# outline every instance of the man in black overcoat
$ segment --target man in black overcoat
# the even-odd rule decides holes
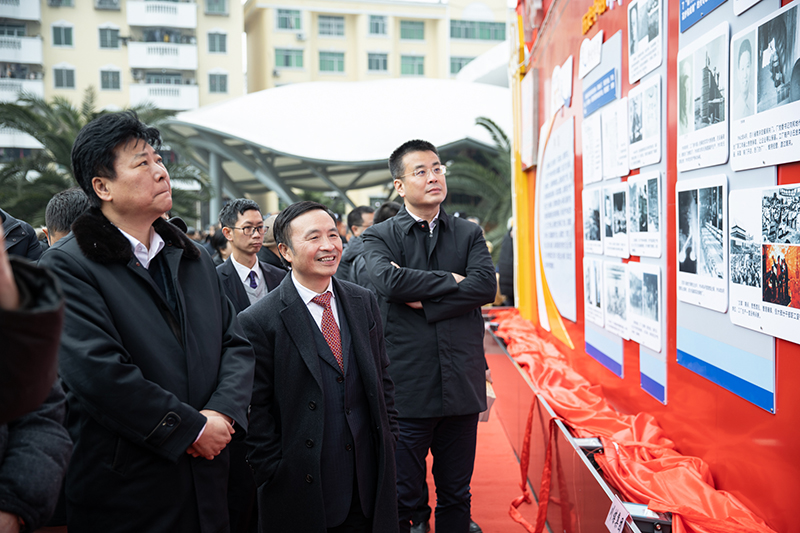
[[[492,262],[480,226],[463,219],[449,216],[440,206],[446,196],[445,166],[441,164],[436,148],[428,142],[416,140],[403,144],[390,156],[389,165],[396,190],[406,204],[396,216],[365,231],[363,235],[367,267],[377,291],[384,324],[386,348],[391,363],[390,373],[396,387],[395,395],[400,433],[397,450],[399,531],[409,532],[412,509],[418,504],[426,474],[425,459],[430,449],[434,458],[433,471],[437,495],[436,530],[447,533],[467,533],[470,528],[470,482],[474,463],[478,414],[486,408],[485,363],[483,345],[484,327],[479,306],[493,301],[496,293],[496,279]]]
[[[234,309],[224,294],[210,256],[160,216],[172,207],[170,178],[157,151],[161,139],[157,129],[145,126],[131,111],[100,116],[79,132],[72,150],[73,174],[94,207],[73,222],[72,233],[51,247],[40,263],[54,271],[64,289],[66,309],[59,368],[68,403],[67,426],[75,445],[66,480],[67,523],[70,533],[95,532],[229,532],[226,494],[228,471],[228,444],[234,431],[246,429],[254,362],[252,349],[239,327]]]
[[[278,288],[240,314],[241,323],[256,352],[256,374],[251,404],[250,425],[246,440],[258,490],[259,522],[262,533],[397,533],[396,479],[394,457],[397,434],[397,422],[380,317],[374,295],[364,288],[334,279],[343,248],[332,214],[321,204],[306,201],[290,205],[277,216],[274,231],[282,256],[293,268]]]

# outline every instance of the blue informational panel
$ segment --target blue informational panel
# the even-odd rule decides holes
[[[621,378],[623,377],[623,343],[621,338],[607,332],[586,322],[585,329],[585,352],[592,357],[609,370]]]
[[[605,105],[616,99],[617,95],[617,87],[616,70],[612,69],[607,72],[599,79],[583,91],[583,107],[584,117],[588,116]]]
[[[641,345],[639,352],[640,358],[640,384],[641,388],[656,399],[663,403],[666,403],[666,387],[667,383],[666,366],[666,360],[663,354],[655,352]]]
[[[698,22],[716,8],[725,2],[725,0],[680,0],[680,32],[684,32]]]

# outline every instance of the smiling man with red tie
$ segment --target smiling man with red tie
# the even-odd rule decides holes
[[[397,427],[393,385],[389,375],[381,321],[375,297],[367,289],[333,279],[341,257],[342,245],[333,216],[323,204],[306,201],[289,206],[276,217],[274,231],[281,256],[292,268],[279,287],[238,315],[256,354],[256,373],[251,404],[250,429],[247,436],[248,456],[258,487],[259,521],[262,532],[389,532],[398,531],[394,458]]]

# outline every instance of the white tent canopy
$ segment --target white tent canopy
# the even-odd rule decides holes
[[[449,151],[469,147],[494,149],[494,144],[485,129],[475,124],[476,117],[489,117],[507,132],[512,128],[510,89],[485,84],[422,78],[404,78],[365,82],[319,82],[290,85],[262,91],[178,115],[167,122],[168,134],[177,135],[193,149],[194,162],[210,174],[216,194],[211,207],[212,213],[219,209],[223,191],[233,197],[273,190],[286,202],[296,201],[292,188],[338,192],[345,198],[348,190],[389,183],[390,178],[387,166],[388,157],[395,148],[407,140],[417,138],[428,140],[438,147],[444,158]]]

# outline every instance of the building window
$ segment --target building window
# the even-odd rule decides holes
[[[64,88],[75,89],[75,70],[72,68],[54,68],[54,84],[55,88]]]
[[[0,36],[12,36],[21,37],[26,36],[25,25],[10,24],[0,24]]]
[[[48,6],[51,7],[74,7],[74,3],[73,0],[48,0]]]
[[[205,4],[206,8],[205,14],[228,15],[227,0],[206,0]]]
[[[505,23],[486,22],[461,20],[451,20],[450,29],[450,37],[456,39],[465,39],[484,40],[501,41],[505,40]]]
[[[401,39],[414,40],[424,40],[424,22],[420,21],[414,21],[400,20],[400,35]]]
[[[100,48],[111,49],[119,49],[119,29],[102,28],[99,30]]]
[[[424,56],[401,56],[401,75],[420,76],[424,75]]]
[[[382,16],[370,15],[369,20],[369,35],[387,35],[387,16]]]
[[[277,9],[277,25],[278,29],[298,30],[302,29],[301,24],[300,10],[295,10]]]
[[[320,52],[319,60],[320,62],[320,72],[344,72],[344,52]]]
[[[159,84],[178,85],[182,84],[182,77],[180,74],[160,73],[147,73],[145,77],[145,84]]]
[[[208,51],[211,53],[226,53],[227,51],[226,45],[227,35],[223,33],[208,33]]]
[[[120,90],[120,71],[106,70],[101,72],[101,90]]]
[[[283,68],[303,68],[303,50],[283,49],[275,49],[275,63],[276,67]]]
[[[344,36],[344,17],[334,16],[321,16],[318,17],[319,31],[319,36]]]
[[[73,28],[69,26],[52,26],[53,34],[53,46],[73,46]]]
[[[451,74],[457,74],[465,66],[475,58],[469,57],[451,57],[450,62],[450,70]]]
[[[209,74],[209,93],[227,93],[227,74]]]
[[[388,70],[388,54],[384,53],[368,53],[368,71],[375,72],[384,72]]]

